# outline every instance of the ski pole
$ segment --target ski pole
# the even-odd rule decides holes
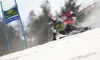
[[[96,1],[95,3],[83,9],[79,12],[77,14],[81,12],[94,5],[98,3]]]

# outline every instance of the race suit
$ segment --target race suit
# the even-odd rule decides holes
[[[63,21],[68,18],[66,17],[62,17],[55,20],[56,21],[56,25],[52,27],[51,28],[54,34],[55,32],[56,34],[56,30],[60,31],[58,30],[62,31],[66,29],[67,25],[68,24]]]

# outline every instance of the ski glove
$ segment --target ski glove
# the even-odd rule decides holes
[[[76,14],[74,13],[71,14],[72,17],[76,17]]]
[[[53,33],[53,40],[57,40],[56,37],[56,33]]]

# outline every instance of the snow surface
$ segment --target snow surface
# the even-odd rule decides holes
[[[31,48],[21,51],[9,54],[10,55],[7,55],[0,57],[0,60],[100,60],[100,28],[97,28],[89,31],[87,31],[83,33],[81,33],[67,37],[66,38],[58,39],[57,41],[53,41],[46,43],[42,45],[41,45]]]

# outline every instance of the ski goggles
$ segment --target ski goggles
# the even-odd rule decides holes
[[[53,23],[53,22],[52,21],[47,24],[50,25]]]

